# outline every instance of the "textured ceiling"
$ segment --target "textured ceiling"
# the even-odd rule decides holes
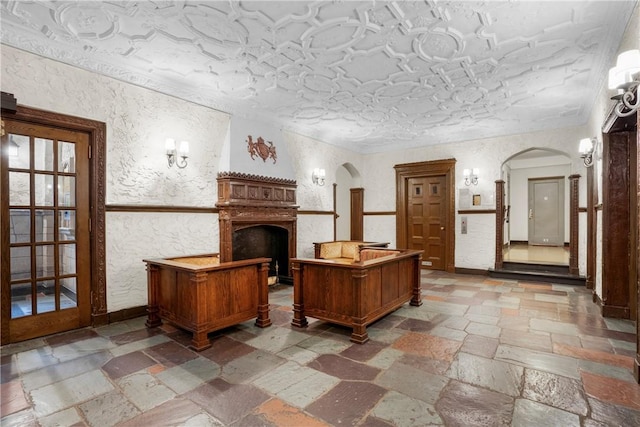
[[[584,124],[613,59],[636,1],[503,2],[437,1],[256,1],[252,2],[192,1],[2,1],[1,38],[4,44],[234,114],[268,122],[355,151],[366,153]]]

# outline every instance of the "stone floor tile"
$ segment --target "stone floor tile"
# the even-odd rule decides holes
[[[373,357],[382,350],[388,346],[384,343],[373,341],[375,340],[369,340],[366,345],[354,344],[340,353],[341,356],[357,361],[363,362],[367,361]]]
[[[228,425],[242,418],[269,399],[269,395],[252,385],[244,384],[231,384],[220,378],[217,378],[183,395],[184,397],[189,399],[200,406],[225,425]]]
[[[608,329],[616,331],[628,333],[635,334],[636,330],[634,322],[630,320],[610,318],[604,318],[604,322],[606,323]]]
[[[467,313],[464,317],[472,322],[483,324],[496,326],[501,318],[498,316],[491,316],[483,315],[479,314]]]
[[[160,328],[144,328],[133,331],[127,331],[122,333],[111,335],[110,339],[113,343],[118,345],[122,345],[148,338],[158,335],[164,334],[164,331]]]
[[[452,362],[440,360],[418,355],[402,353],[402,356],[397,360],[402,364],[416,368],[421,371],[439,376],[445,376]]]
[[[119,356],[136,351],[144,350],[162,343],[165,343],[171,341],[171,338],[164,334],[160,334],[144,339],[143,339],[119,346],[110,350],[114,356]]]
[[[205,426],[209,425],[222,426],[220,421],[213,419],[209,419],[210,415],[199,406],[187,399],[181,398],[177,398],[168,401],[148,411],[131,418],[127,421],[120,423],[118,427],[169,426],[187,426],[195,420],[199,423],[190,425]],[[193,418],[205,415],[203,418]],[[212,424],[205,421],[214,421]]]
[[[395,363],[375,380],[376,384],[389,390],[394,390],[411,397],[432,404],[436,402],[442,390],[448,382],[447,377],[425,373],[412,366],[409,366],[402,363]]]
[[[34,389],[39,388],[52,383],[73,377],[86,372],[99,369],[112,358],[109,352],[103,351],[95,353],[69,361],[45,367],[41,369],[27,373],[22,376],[22,380],[24,388],[28,392]]]
[[[413,333],[408,333],[397,340],[391,347],[409,353],[446,361],[452,361],[456,353],[463,343],[456,341],[425,334]]]
[[[580,372],[586,372],[598,375],[617,379],[628,382],[636,382],[632,371],[628,369],[610,365],[603,363],[594,362],[586,360],[578,359],[578,368]]]
[[[83,328],[46,337],[44,339],[47,344],[52,347],[56,347],[61,345],[70,344],[74,344],[79,341],[85,340],[85,339],[97,337],[98,335],[96,331],[90,328]]]
[[[26,399],[22,384],[20,380],[15,380],[0,385],[0,417],[4,417],[11,414],[22,411],[32,406],[29,403]]]
[[[107,338],[98,336],[96,337],[90,338],[70,344],[60,345],[52,349],[52,355],[62,362],[73,360],[86,355],[103,351],[109,351],[117,346],[112,342]]]
[[[219,365],[212,361],[204,357],[200,357],[189,361],[183,364],[166,369],[154,375],[177,394],[182,394],[194,389],[202,384],[215,378],[220,374],[221,370]]]
[[[198,357],[197,353],[174,342],[165,342],[143,350],[146,354],[165,366],[170,367],[181,364]]]
[[[452,292],[451,291],[451,296],[458,297],[463,297],[470,298],[476,296],[477,290],[478,289],[470,290],[457,289]]]
[[[425,320],[410,318],[405,320],[397,325],[397,328],[404,330],[416,332],[427,332],[431,330],[440,323],[448,317],[444,315],[440,315],[431,320]]]
[[[32,371],[48,366],[56,364],[61,361],[52,354],[52,350],[48,345],[43,347],[16,354],[16,361],[19,372],[23,374]]]
[[[590,396],[604,402],[627,407],[636,411],[640,411],[640,387],[637,383],[632,383],[613,378],[598,375],[583,371],[581,374],[585,392]]]
[[[390,367],[393,363],[405,355],[402,351],[391,348],[385,348],[370,359],[366,363],[370,366],[381,369],[386,369]]]
[[[520,395],[523,379],[524,368],[517,365],[460,352],[457,357],[453,362],[447,375],[452,378],[465,383],[479,386],[511,396],[516,397]]]
[[[146,373],[137,373],[121,378],[116,381],[124,394],[136,407],[143,411],[147,411],[165,402],[174,398],[176,394],[154,377]]]
[[[78,410],[74,407],[43,417],[39,418],[38,421],[41,427],[50,427],[71,426],[73,425],[84,426],[85,424],[83,419],[78,412]]]
[[[221,375],[227,380],[232,383],[241,383],[250,381],[260,376],[285,362],[285,360],[271,353],[260,350],[255,351],[240,357],[228,363],[222,367]]]
[[[423,304],[424,308],[419,311],[427,311],[445,314],[450,315],[463,316],[466,312],[469,307],[470,306],[458,304],[453,304],[445,302],[435,301],[424,301]]]
[[[582,344],[579,336],[575,336],[562,334],[552,333],[551,336],[551,340],[554,345],[556,343],[576,347],[580,347]]]
[[[616,405],[611,403],[604,402],[594,398],[588,398],[591,409],[590,417],[599,422],[603,423],[607,426],[640,426],[640,412],[630,408],[623,406]]]
[[[357,362],[339,355],[328,355],[322,355],[307,364],[308,367],[338,378],[345,380],[350,380],[371,381],[380,373],[380,369],[375,368],[365,364]]]
[[[155,361],[141,351],[135,351],[137,352],[128,353],[124,355],[113,358],[102,366],[103,371],[111,378],[116,379],[131,374],[140,370],[145,369],[156,364]]]
[[[464,330],[452,329],[447,327],[441,326],[437,326],[429,332],[429,335],[447,339],[461,342],[465,340],[468,334]]]
[[[516,399],[513,416],[512,427],[530,427],[551,426],[574,427],[580,427],[580,418],[578,415],[536,402],[525,399]]]
[[[569,346],[561,344],[554,344],[553,349],[554,353],[570,356],[578,358],[620,367],[633,370],[634,364],[634,359],[630,357],[601,351]]]
[[[255,351],[255,348],[236,340],[226,336],[217,336],[211,340],[212,345],[211,347],[200,352],[199,355],[210,359],[220,365],[224,365],[230,361]]]
[[[284,402],[278,399],[271,399],[261,405],[256,409],[255,413],[263,416],[269,422],[278,427],[329,427],[329,424],[312,417],[301,410],[295,407],[288,405]]]
[[[274,353],[295,345],[309,337],[307,334],[287,328],[268,328],[265,332],[256,337],[245,342],[247,345]]]
[[[295,362],[301,365],[305,365],[319,356],[318,353],[302,348],[298,346],[292,346],[277,353],[277,356],[281,357],[289,361]]]
[[[386,392],[386,390],[374,384],[364,382],[342,381],[329,391],[314,402],[307,406],[306,411],[312,415],[322,419],[332,425],[354,425],[377,404],[380,399]]]
[[[120,393],[112,390],[111,392],[100,395],[91,400],[83,403],[78,406],[87,420],[90,426],[110,427],[117,425],[134,417],[141,412]]]
[[[95,370],[42,387],[31,391],[31,398],[34,403],[34,412],[37,417],[46,416],[113,390],[113,386],[106,378],[101,371]]]
[[[388,345],[392,343],[405,333],[405,331],[398,329],[379,329],[371,327],[372,328],[367,328],[367,330],[370,340]]]
[[[581,379],[578,370],[578,360],[565,356],[558,355],[501,344],[497,348],[495,359],[520,365],[524,367],[540,370],[577,379]]]
[[[516,317],[512,316],[502,317],[498,322],[497,326],[501,327],[503,330],[506,329],[518,331],[528,332],[530,319],[529,317],[521,316]],[[501,309],[504,310],[510,310],[508,309]]]
[[[522,397],[534,401],[558,408],[575,414],[585,416],[589,410],[587,400],[580,381],[573,379],[545,372],[530,369],[526,369]]]
[[[311,368],[299,365],[294,362],[288,362],[267,373],[253,382],[258,387],[278,397],[289,404],[300,408],[304,408],[320,396],[335,386],[340,380],[337,378]]]
[[[499,343],[517,347],[521,347],[548,352],[552,352],[552,345],[551,338],[549,333],[532,333],[523,331],[519,331],[511,329],[503,329],[500,334]]]
[[[298,346],[317,353],[320,354],[336,354],[341,352],[352,345],[352,343],[344,342],[333,339],[328,339],[325,337],[317,336],[313,336],[299,343]]]
[[[551,295],[539,293],[536,293],[535,296],[534,300],[536,301],[549,302],[563,304],[569,304],[569,300],[568,296],[556,295]]]
[[[489,338],[498,338],[501,332],[501,328],[493,325],[487,324],[482,323],[470,322],[465,331],[469,334],[471,334]]]
[[[6,417],[0,418],[0,425],[3,427],[41,427],[37,420],[33,411],[29,409],[6,416]]]
[[[371,412],[374,417],[388,421],[391,425],[411,427],[411,426],[420,427],[434,425],[441,425],[442,421],[433,405],[425,402],[402,394],[394,391],[390,391],[381,399]]]
[[[469,427],[473,426],[482,427],[490,426],[494,427],[511,426],[511,421],[514,405],[514,399],[509,396],[452,380],[443,391],[440,398],[435,406],[445,425],[454,427]]]
[[[501,316],[501,308],[492,306],[482,305],[476,306],[471,306],[467,312],[467,314],[481,315],[497,317]]]
[[[459,351],[488,358],[493,358],[500,341],[495,338],[489,338],[476,335],[468,335],[465,339]]]

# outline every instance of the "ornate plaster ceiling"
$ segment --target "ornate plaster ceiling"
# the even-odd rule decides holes
[[[347,149],[367,153],[585,124],[622,36],[636,1],[565,1],[561,2],[471,1],[190,1],[2,1],[1,43],[234,114],[266,121]]]

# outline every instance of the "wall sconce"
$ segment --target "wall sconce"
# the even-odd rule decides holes
[[[319,186],[323,186],[325,183],[325,176],[326,174],[324,169],[318,168],[313,169],[312,178],[313,183]]]
[[[610,90],[617,89],[619,94],[610,99],[617,101],[614,111],[618,117],[626,117],[635,113],[640,106],[640,98],[638,95],[638,88],[640,84],[640,50],[628,50],[620,54],[617,59],[616,66],[609,70],[609,77],[608,86]]]
[[[9,147],[8,152],[9,156],[13,157],[17,157],[19,153],[19,150],[20,146],[14,141],[13,136],[12,134],[9,139]]]
[[[167,160],[168,160],[168,167],[171,167],[175,164],[179,168],[185,168],[187,165],[187,161],[189,150],[189,145],[187,141],[181,141],[179,148],[179,150],[176,150],[175,140],[171,138],[167,138],[165,143]],[[177,159],[179,156],[181,160]]]
[[[473,168],[472,170],[468,169],[464,169],[463,172],[464,178],[465,178],[464,182],[466,186],[472,185],[470,184],[477,185],[478,183],[479,168]]]
[[[580,140],[579,147],[580,156],[583,160],[585,167],[590,167],[593,163],[593,153],[595,149],[597,142],[597,138],[585,138]]]

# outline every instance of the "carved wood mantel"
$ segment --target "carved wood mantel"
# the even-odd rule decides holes
[[[288,233],[288,249],[289,259],[297,257],[296,241],[297,231],[297,212],[299,207],[296,203],[296,182],[292,180],[231,172],[220,172],[217,177],[218,189],[218,199],[216,206],[219,211],[220,257],[221,262],[232,261],[233,247],[233,233],[241,229],[261,225],[269,225],[286,229]],[[290,264],[287,269],[290,273]]]

